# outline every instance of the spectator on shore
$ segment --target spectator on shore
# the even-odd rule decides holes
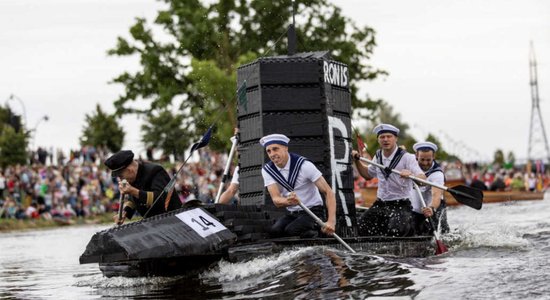
[[[506,189],[506,185],[501,175],[497,175],[494,180],[491,184],[489,188],[490,191],[503,191]]]

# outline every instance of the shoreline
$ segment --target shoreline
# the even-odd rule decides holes
[[[0,233],[4,233],[18,231],[42,229],[62,227],[98,224],[113,224],[113,217],[112,213],[104,213],[104,214],[83,218],[76,218],[66,219],[54,218],[49,220],[43,219],[31,219],[33,220],[25,219],[21,220],[13,219],[0,219]]]

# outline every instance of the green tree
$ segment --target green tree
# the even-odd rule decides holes
[[[179,159],[183,158],[187,145],[186,140],[186,132],[181,125],[186,123],[185,118],[183,114],[174,114],[168,110],[161,110],[158,114],[154,113],[149,114],[145,122],[142,126],[142,130],[144,133],[142,140],[146,147],[159,148],[163,150],[164,154],[173,154],[175,158]]]
[[[27,163],[27,152],[26,150],[28,145],[29,133],[25,131],[20,122],[20,116],[14,114],[8,106],[4,107],[0,107],[0,166],[5,167],[10,165],[25,164]]]
[[[507,156],[507,163],[513,165],[511,166],[515,165],[516,158],[515,157],[514,153],[511,151],[510,151]]]
[[[13,127],[9,126],[3,126],[0,137],[0,166],[5,167],[10,165],[25,164],[27,163],[27,156],[26,147],[28,143],[28,135],[20,131],[16,132]]]
[[[375,126],[381,123],[385,123],[394,125],[400,129],[398,144],[406,147],[409,152],[412,152],[412,147],[416,141],[412,136],[408,134],[409,126],[405,123],[401,121],[401,117],[399,113],[396,113],[391,105],[385,101],[379,101],[377,106],[372,113],[372,120],[371,122],[372,126],[367,128],[367,133],[363,135],[366,136],[366,142],[369,149],[369,153],[373,154],[375,150],[379,148],[378,145],[377,137],[372,131]]]
[[[505,162],[504,155],[503,151],[501,149],[497,149],[495,152],[493,158],[494,156],[493,163],[495,164],[499,164],[497,165],[503,166]]]
[[[95,112],[91,114],[86,114],[85,119],[86,124],[83,129],[82,135],[80,138],[80,144],[83,146],[87,145],[111,151],[112,152],[116,152],[120,150],[122,146],[125,134],[122,128],[117,122],[117,118],[113,113],[112,115],[107,113],[102,110],[99,104],[97,103]]]
[[[27,161],[27,154],[26,150],[28,145],[28,141],[30,136],[21,123],[21,117],[11,111],[10,107],[6,105],[5,107],[0,107],[0,165],[4,167],[8,165],[25,164]]]
[[[447,152],[445,150],[442,145],[442,144],[436,136],[430,133],[427,137],[425,141],[430,141],[438,146],[438,150],[436,154],[436,158],[438,161],[442,161],[459,160],[459,158],[454,155]]]
[[[214,140],[211,148],[227,148],[236,122],[235,112],[236,68],[241,64],[262,56],[286,53],[286,43],[278,41],[284,35],[291,16],[290,8],[291,0],[276,1],[254,0],[221,0],[208,3],[196,0],[164,0],[168,5],[167,9],[159,12],[153,23],[163,30],[163,39],[154,36],[152,26],[139,17],[130,29],[131,39],[118,38],[117,46],[109,51],[110,55],[129,56],[134,55],[139,56],[141,67],[136,73],[124,72],[112,81],[124,85],[126,92],[114,102],[118,114],[133,113],[146,115],[149,120],[154,120],[157,116],[164,115],[173,108],[179,112],[175,119],[181,118],[183,124],[175,124],[186,138],[182,142],[186,148],[201,135],[214,120],[219,127],[216,135],[220,140]],[[301,14],[297,19],[298,51],[333,50],[333,58],[347,64],[349,68],[353,106],[357,109],[374,109],[379,102],[366,97],[361,99],[357,94],[357,84],[361,81],[374,79],[385,72],[375,69],[366,63],[376,45],[374,30],[368,27],[359,27],[342,15],[341,10],[326,0],[303,0],[295,8]],[[144,135],[150,136],[155,131],[153,123],[143,127]]]

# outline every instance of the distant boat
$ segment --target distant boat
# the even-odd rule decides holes
[[[545,191],[538,192],[538,191],[533,192],[527,191],[483,191],[483,203],[493,203],[513,201],[532,200],[544,200]],[[376,199],[377,187],[367,187],[360,189],[361,200],[357,201],[358,206],[370,207]],[[446,205],[453,206],[460,205],[449,192],[445,192]],[[452,187],[457,185],[460,183],[452,182],[446,185]]]
[[[493,203],[513,201],[532,200],[543,200],[545,192],[541,192],[519,191],[483,191],[484,198],[483,201],[485,203]],[[445,193],[446,204],[450,206],[460,205],[449,193]]]

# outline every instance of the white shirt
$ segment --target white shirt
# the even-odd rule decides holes
[[[382,169],[373,165],[368,165],[368,172],[371,177],[378,177],[378,182],[377,197],[383,201],[388,201],[409,198],[412,190],[412,180],[407,178],[403,178],[398,174],[392,172],[387,180],[382,170]],[[405,153],[401,158],[399,162],[394,169],[398,171],[406,169],[411,171],[414,176],[424,173],[419,166],[414,155],[410,153]],[[382,163],[385,167],[389,166],[391,161],[397,152],[397,147],[389,157],[385,157],[382,152]],[[376,157],[372,159],[379,163]]]
[[[419,196],[417,191],[413,189],[410,197],[411,203],[413,207],[413,211],[418,213],[422,213],[421,208],[424,206]],[[419,186],[423,198],[428,208],[432,204],[432,186],[427,185],[423,186]],[[427,179],[430,182],[443,186],[444,184],[444,174],[441,172],[435,172],[429,175]]]
[[[314,164],[307,160],[304,161],[298,174],[295,186],[294,191],[303,204],[308,207],[323,205],[323,202],[319,191],[314,182],[318,180],[323,174],[316,168]],[[291,192],[284,188],[279,184],[262,168],[262,174],[264,181],[264,186],[267,187],[273,184],[277,184],[280,192],[283,197],[285,197]],[[287,163],[282,169],[276,166],[283,177],[288,179],[290,168],[290,157]],[[287,207],[287,210],[292,211],[302,210],[299,205]]]

